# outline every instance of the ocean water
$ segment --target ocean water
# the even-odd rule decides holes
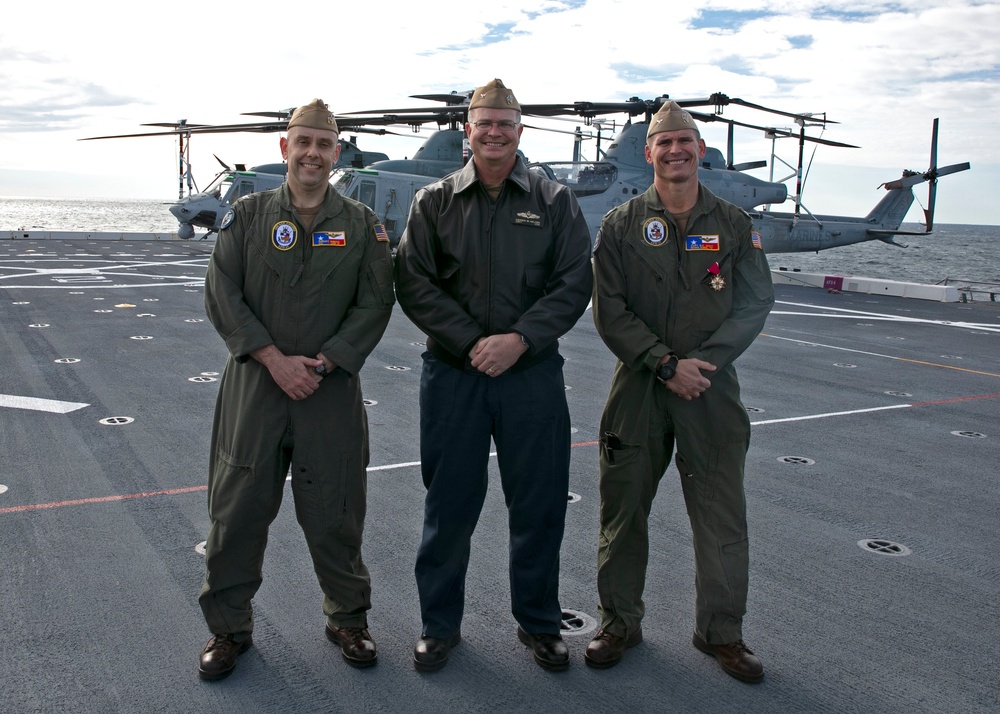
[[[944,224],[937,226],[931,235],[899,236],[896,240],[909,246],[902,248],[874,241],[812,253],[783,253],[769,255],[770,267],[833,275],[851,275],[930,284],[935,284],[945,280],[1000,285],[1000,226]],[[28,230],[174,232],[178,222],[166,211],[170,201],[147,200],[76,199],[0,197],[0,232],[22,229]],[[904,224],[903,229],[921,230],[918,224]]]
[[[166,209],[173,202],[157,200],[137,200],[0,197],[0,232],[20,230],[84,231],[175,232],[179,223]]]

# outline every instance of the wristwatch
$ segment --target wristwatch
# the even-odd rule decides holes
[[[676,355],[670,355],[669,359],[665,362],[659,365],[656,369],[656,376],[660,381],[665,382],[675,376],[678,359]]]

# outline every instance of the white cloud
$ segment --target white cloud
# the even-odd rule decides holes
[[[878,197],[867,177],[894,178],[902,168],[927,168],[931,121],[941,117],[939,164],[972,161],[973,170],[943,179],[938,196],[938,222],[1000,223],[1000,210],[994,197],[1000,179],[1000,47],[994,32],[1000,25],[1000,3],[971,0],[903,0],[895,3],[812,0],[771,7],[747,0],[711,0],[653,10],[617,0],[506,2],[435,9],[420,3],[356,3],[341,11],[333,3],[304,0],[284,6],[254,0],[237,4],[159,5],[152,23],[130,2],[19,4],[7,9],[0,35],[0,195],[23,193],[19,172],[69,172],[78,176],[78,194],[171,199],[177,193],[176,142],[168,137],[81,142],[82,137],[139,132],[149,122],[229,123],[244,120],[240,112],[285,109],[320,95],[338,112],[421,105],[409,95],[468,90],[497,75],[513,88],[522,102],[620,101],[633,96],[691,98],[716,92],[795,112],[824,112],[839,123],[826,129],[825,138],[860,145],[862,149],[817,149],[805,199],[828,213],[865,213]],[[213,153],[229,163],[265,164],[278,157],[276,135],[195,136],[191,160],[201,186],[217,169]],[[569,159],[571,144],[567,136],[527,131],[522,148],[531,159]],[[410,137],[361,137],[359,144],[397,157],[412,156],[420,141]],[[737,160],[767,158],[771,145],[756,132],[739,131],[736,137]],[[782,120],[731,105],[724,115],[750,123],[788,125]],[[709,125],[703,132],[711,144],[725,147],[724,128]],[[794,156],[794,145],[778,143],[781,154]],[[61,195],[72,189],[53,180]]]

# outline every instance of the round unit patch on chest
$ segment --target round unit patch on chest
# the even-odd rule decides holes
[[[272,242],[275,247],[283,251],[291,249],[295,245],[297,234],[297,228],[294,223],[286,221],[280,221],[274,225],[272,232]]]
[[[658,247],[666,243],[668,235],[667,229],[662,219],[655,217],[646,220],[643,226],[643,238],[646,243],[651,246]]]

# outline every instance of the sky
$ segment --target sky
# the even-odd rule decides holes
[[[524,0],[439,6],[403,1],[346,4],[301,0],[286,5],[255,0],[147,5],[107,0],[18,3],[5,9],[0,32],[0,196],[177,199],[178,142],[172,136],[86,141],[82,138],[147,131],[150,122],[233,123],[251,120],[243,112],[283,110],[320,97],[337,113],[429,105],[414,94],[465,92],[498,77],[525,103],[704,97],[716,92],[789,112],[821,114],[839,123],[809,133],[861,148],[807,147],[803,206],[817,214],[864,215],[879,201],[881,183],[899,177],[902,169],[928,170],[932,122],[939,117],[938,166],[970,161],[972,169],[941,178],[937,188],[936,223],[1000,225],[1000,3],[975,0],[808,0],[767,4],[746,0],[695,0],[685,3],[643,3],[614,0]],[[196,183],[204,189],[220,168],[217,160],[250,165],[280,161],[277,134],[194,135],[190,159]],[[526,128],[520,146],[529,160],[571,160],[573,143],[568,135]],[[360,146],[398,158],[411,157],[426,136],[401,127],[402,136],[357,136]],[[736,161],[771,160],[772,142],[755,130],[736,130]],[[788,119],[730,105],[722,116],[749,123],[797,129]],[[701,126],[704,139],[725,151],[725,128],[716,124]],[[796,164],[797,144],[786,138],[772,147],[785,162]],[[921,220],[927,185],[919,186],[907,222]],[[573,130],[573,123],[525,119],[532,126]],[[776,161],[773,176],[783,178],[792,172]],[[595,159],[592,141],[584,146],[584,158]],[[751,172],[768,179],[771,167]]]

